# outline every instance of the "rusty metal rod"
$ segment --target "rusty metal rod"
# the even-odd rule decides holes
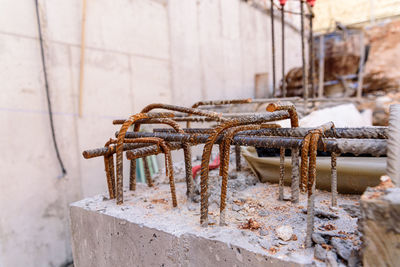
[[[299,122],[298,115],[296,109],[294,105],[290,103],[283,104],[279,103],[271,103],[267,106],[266,110],[269,112],[280,111],[281,110],[287,110],[290,116],[291,124],[291,126],[292,128],[299,127]]]
[[[374,156],[386,156],[387,146],[386,140],[382,139],[338,139],[324,138],[324,143],[318,142],[318,150],[324,150],[324,144],[327,152],[350,153],[357,155],[364,154],[370,154]],[[274,148],[284,147],[286,149],[290,149],[296,147],[301,147],[303,139],[298,137],[284,137],[250,136],[238,135],[233,138],[232,145],[250,146]],[[206,134],[198,134],[194,135],[190,134],[164,133],[159,132],[155,133],[142,133],[126,132],[126,138],[153,137],[161,138],[168,142],[187,142],[193,145],[198,144],[204,144],[209,136]],[[222,141],[222,137],[218,137],[214,143],[218,144]]]
[[[291,202],[294,203],[298,203],[299,201],[299,179],[300,175],[299,170],[299,147],[295,147],[291,149],[292,162],[292,170],[291,189]]]
[[[239,145],[235,145],[235,155],[236,167],[236,171],[240,171],[242,170],[241,161],[241,146]]]
[[[324,135],[325,137],[330,138],[338,138],[361,139],[388,139],[388,127],[374,126],[376,127],[341,128],[335,128],[335,130],[327,130]],[[241,131],[238,135],[258,135],[271,136],[294,137],[302,137],[306,136],[309,131],[314,128],[272,128],[268,128],[262,127],[258,130]],[[198,133],[208,134],[212,132],[214,128],[192,128],[188,129],[186,128],[182,130],[186,133],[191,133],[200,134]],[[171,129],[157,128],[152,130],[155,132],[175,132]]]
[[[337,157],[340,155],[333,152],[332,154],[331,152],[331,194],[332,196],[331,201],[331,205],[334,207],[338,206],[337,205],[337,193],[338,195],[337,188]]]
[[[278,199],[282,201],[283,199],[284,201],[284,183],[285,167],[284,163],[285,159],[285,148],[280,148],[280,170],[279,185],[279,195]]]

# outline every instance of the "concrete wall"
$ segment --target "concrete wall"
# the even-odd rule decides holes
[[[78,87],[79,81],[81,16],[82,0],[57,1],[39,0],[45,44],[45,52],[55,123],[55,129],[61,155],[69,174],[60,178],[61,173],[52,143],[43,78],[34,1],[14,0],[1,0],[0,19],[0,78],[1,82],[0,113],[0,146],[4,152],[0,164],[0,266],[60,266],[72,259],[69,236],[68,203],[106,190],[102,159],[83,160],[81,150],[102,146],[117,128],[110,124],[113,118],[123,118],[152,102],[162,102],[188,106],[199,99],[210,99],[252,97],[254,90],[254,74],[261,72],[270,72],[270,18],[263,12],[239,0],[124,0],[115,1],[101,0],[87,0],[85,67],[83,93],[83,116],[78,118]],[[300,64],[299,36],[296,31],[288,29],[288,67]],[[280,27],[277,22],[277,33]]]

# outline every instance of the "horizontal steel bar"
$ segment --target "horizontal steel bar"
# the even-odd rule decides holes
[[[376,156],[381,156],[386,155],[387,143],[385,139],[339,139],[323,138],[324,142],[319,144],[319,150],[324,150],[329,152],[344,153],[352,153],[356,155],[365,154],[370,154]],[[303,139],[299,137],[281,137],[251,136],[236,135],[232,141],[232,145],[253,146],[259,147],[278,148],[282,147],[289,148],[300,147],[302,143]],[[168,142],[187,142],[193,144],[205,143],[210,135],[206,134],[188,134],[164,133],[156,132],[154,133],[126,132],[126,138],[153,137],[161,138]],[[218,144],[222,141],[223,136],[220,136],[215,143]],[[325,144],[325,150],[323,144]]]
[[[328,138],[337,138],[360,139],[387,139],[388,127],[361,127],[359,128],[335,128],[335,130],[327,130],[324,135]],[[243,131],[237,134],[240,135],[259,135],[270,136],[293,137],[304,137],[312,128],[264,128],[266,129]],[[182,129],[187,133],[194,134],[204,133],[206,134],[211,132],[213,128],[190,128],[186,129]],[[174,129],[158,128],[153,130],[153,132],[158,132],[173,133]]]

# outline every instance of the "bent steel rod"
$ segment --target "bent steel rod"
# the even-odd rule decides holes
[[[361,127],[359,128],[335,128],[335,130],[329,130],[324,133],[324,136],[328,138],[337,138],[360,139],[388,139],[388,127]],[[243,131],[237,134],[240,135],[259,135],[270,136],[293,137],[302,137],[306,136],[309,131],[314,128],[262,128],[264,129]],[[191,128],[189,129],[183,129],[185,133],[192,134],[207,134],[211,132],[213,128]],[[171,133],[175,132],[171,129],[158,128],[153,130],[153,132],[162,133]]]

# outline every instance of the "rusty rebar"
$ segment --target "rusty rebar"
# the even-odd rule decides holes
[[[203,151],[201,167],[201,178],[200,182],[201,192],[201,209],[200,224],[203,226],[208,226],[208,197],[207,193],[208,189],[208,178],[209,164],[211,153],[212,148],[219,135],[225,130],[236,126],[253,124],[262,123],[284,119],[289,117],[289,113],[282,111],[277,111],[279,112],[268,113],[264,115],[258,115],[240,118],[236,118],[222,123],[214,129],[214,133],[209,135],[205,144]]]
[[[191,199],[194,195],[194,183],[192,175],[192,168],[191,149],[189,144],[184,143],[183,146],[185,166],[185,176],[187,187],[187,194]],[[140,129],[140,124],[163,124],[171,126],[175,132],[180,133],[184,133],[184,132],[178,123],[171,119],[167,118],[154,118],[148,119],[138,120],[135,124],[135,132],[138,132]],[[144,166],[145,167],[146,180],[151,182],[150,172],[146,170],[148,169],[148,165],[146,162]],[[114,121],[114,125],[115,124],[121,121]]]
[[[300,175],[299,174],[299,147],[295,147],[291,149],[292,169],[291,189],[291,202],[294,203],[298,203],[299,201],[299,179]]]
[[[153,187],[153,183],[151,175],[150,170],[149,164],[147,160],[147,157],[144,157],[143,160],[144,172],[146,180],[147,183],[149,187]]]
[[[387,142],[383,139],[336,139],[326,138],[323,143],[318,144],[318,150],[325,150],[328,152],[335,152],[343,154],[347,153],[351,153],[355,155],[366,154],[370,154],[374,156],[385,156],[387,151]],[[283,147],[286,149],[291,149],[295,147],[302,147],[303,138],[297,137],[260,136],[250,136],[238,134],[234,138],[231,145],[251,146],[273,148],[278,148]],[[168,142],[187,142],[192,145],[203,144],[206,142],[210,135],[206,134],[182,134],[158,132],[152,133],[142,133],[126,132],[126,138],[151,137],[158,137],[163,139]],[[218,136],[215,143],[218,144],[222,141],[222,136]],[[139,148],[134,150],[145,149],[146,148]]]
[[[170,117],[175,116],[171,113],[162,113],[150,114],[140,113],[130,116],[124,123],[121,127],[119,134],[117,138],[116,153],[116,192],[117,204],[119,205],[123,203],[123,147],[125,136],[125,134],[130,126],[138,120],[140,119]]]
[[[155,103],[149,105],[142,109],[141,113],[146,113],[154,109],[164,109],[169,110],[176,111],[188,114],[203,116],[214,119],[214,120],[219,121],[225,121],[226,119],[222,117],[222,114],[215,112],[193,108],[184,107],[166,104],[159,103]],[[135,130],[139,128],[141,126],[135,126]]]
[[[314,200],[315,196],[316,176],[316,166],[317,148],[318,142],[321,137],[321,132],[314,132],[311,137],[309,153],[310,153],[309,165],[308,174],[308,193],[307,216],[306,239],[306,247],[312,247],[312,237],[314,226],[314,204],[315,206]]]
[[[196,108],[200,106],[218,106],[222,105],[239,104],[247,104],[252,102],[252,99],[250,98],[246,98],[248,99],[241,99],[223,100],[219,100],[203,101],[199,101],[193,104],[192,107],[192,108]],[[186,127],[189,128],[190,128],[190,121],[187,121],[187,123]],[[190,115],[192,114],[188,114],[188,117],[192,116]]]
[[[337,193],[338,195],[337,188],[337,157],[340,155],[332,151],[331,156],[331,194],[332,196],[331,201],[331,205],[334,207],[338,206],[337,205]]]
[[[136,181],[137,177],[136,176],[136,160],[132,160],[134,161],[130,161],[130,167],[129,184],[129,188],[131,191],[135,191],[136,189]]]
[[[221,189],[220,210],[220,225],[226,225],[225,219],[226,197],[227,192],[228,174],[229,169],[230,147],[233,138],[235,134],[243,130],[258,129],[262,126],[258,125],[245,125],[243,126],[239,126],[233,127],[227,130],[223,136],[223,139],[221,143],[223,148],[222,149],[223,153],[220,154],[222,158],[221,162],[220,173],[222,177]]]
[[[279,195],[278,199],[282,201],[283,199],[284,201],[284,183],[285,167],[284,163],[285,157],[285,148],[280,148],[280,169],[279,186]]]
[[[250,98],[246,98],[248,99],[240,99],[222,100],[217,100],[203,101],[199,101],[193,104],[192,107],[192,108],[196,108],[200,106],[211,106],[209,105],[217,106],[221,105],[238,104],[247,104],[252,102],[252,99]]]
[[[300,188],[302,192],[305,192],[306,188],[307,180],[308,176],[308,169],[309,151],[311,136],[311,132],[304,137],[304,138],[301,149],[301,158],[300,179]]]
[[[298,116],[295,106],[292,104],[271,103],[270,103],[267,107],[266,109],[268,112],[272,112],[280,110],[287,110],[290,116],[291,126],[292,128],[299,127],[299,123]]]
[[[334,130],[334,126],[333,122],[328,122],[313,130],[309,131],[309,132],[304,138],[301,157],[302,158],[301,165],[301,182],[300,189],[304,192],[307,186],[307,181],[311,180],[308,174],[310,173],[309,167],[310,166],[314,167],[315,169],[315,166],[311,164],[311,162],[308,163],[308,161],[309,153],[311,153],[309,150],[311,146],[316,149],[317,149],[319,139],[327,130],[332,129]],[[314,135],[318,136],[317,144],[312,144],[312,139]]]
[[[236,167],[236,171],[241,171],[242,168],[241,163],[241,147],[242,146],[238,145],[233,146],[235,147],[235,155]]]
[[[114,169],[113,154],[111,153],[107,153],[109,154],[104,155],[104,163],[106,175],[108,189],[109,193],[109,197],[110,199],[114,199],[115,197],[115,184]],[[109,147],[112,143],[113,142],[111,138],[109,141],[107,141],[104,147],[108,149]]]

